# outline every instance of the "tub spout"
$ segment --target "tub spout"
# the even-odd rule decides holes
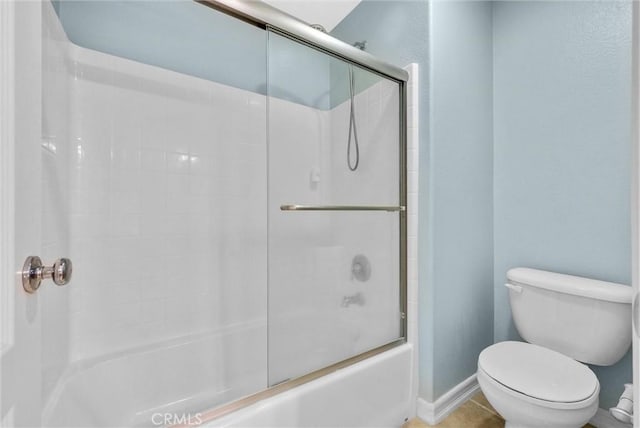
[[[365,300],[364,295],[360,292],[350,296],[344,296],[342,300],[341,306],[344,307],[348,307],[353,304],[359,305],[360,306],[364,306],[365,302]]]

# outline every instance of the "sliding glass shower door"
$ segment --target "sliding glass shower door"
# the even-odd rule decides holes
[[[394,81],[272,31],[258,21],[251,24],[197,2],[46,2],[15,4],[26,25],[15,25],[15,38],[25,42],[16,67],[16,142],[7,143],[15,153],[15,176],[15,182],[3,185],[13,198],[2,201],[10,218],[0,214],[9,238],[0,241],[0,272],[6,280],[0,284],[0,394],[3,398],[1,420],[9,425],[61,427],[173,425],[211,419],[322,374],[318,370],[364,357],[363,353],[399,343],[405,334],[405,210],[403,124],[403,87]],[[42,275],[33,255],[50,267],[60,258],[73,260],[73,279],[61,288],[46,279],[39,289],[31,284]],[[291,379],[299,379],[278,389],[268,388]]]
[[[401,300],[401,218],[404,214],[402,195],[400,87],[397,83],[274,32],[268,31],[268,251],[269,263],[268,294],[268,369],[270,386],[295,378],[392,342],[403,336],[404,315]]]

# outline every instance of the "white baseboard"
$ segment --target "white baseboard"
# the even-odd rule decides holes
[[[436,425],[470,398],[480,389],[476,378],[476,374],[474,374],[463,381],[432,403],[428,402],[421,398],[417,398],[417,416],[430,425]]]
[[[590,421],[589,423],[597,428],[630,428],[633,426],[630,424],[625,424],[621,422],[616,419],[605,409],[599,408],[596,414]]]

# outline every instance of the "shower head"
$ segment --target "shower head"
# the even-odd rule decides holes
[[[366,47],[367,41],[365,40],[361,41],[358,41],[353,43],[353,46],[363,51],[367,48]]]
[[[310,24],[310,27],[315,29],[324,33],[327,33],[326,29],[320,24]]]

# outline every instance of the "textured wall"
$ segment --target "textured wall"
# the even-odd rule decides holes
[[[494,23],[495,241],[495,341],[518,337],[512,323],[504,281],[506,271],[513,266],[526,266],[630,284],[630,190],[631,2],[563,2],[495,2],[494,7]],[[622,383],[631,381],[631,360],[629,355],[614,367],[596,369],[602,386],[600,407],[606,408],[614,404],[622,389]]]
[[[432,294],[434,323],[434,399],[476,372],[478,354],[487,346],[493,343],[492,282],[493,239],[492,162],[492,8],[491,2],[471,1],[467,2],[435,1],[431,3],[431,20],[430,35],[431,57],[430,96],[431,104],[429,182],[428,240],[429,249],[420,258],[429,263],[425,287]]]

